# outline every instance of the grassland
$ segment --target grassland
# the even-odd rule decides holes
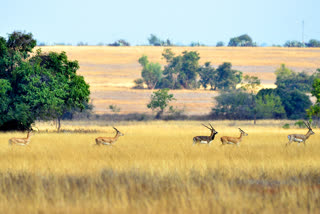
[[[41,47],[44,52],[53,51],[65,51],[70,59],[78,60],[80,65],[79,73],[85,77],[86,81],[90,84],[91,98],[96,113],[111,113],[108,107],[111,104],[119,106],[121,110],[120,114],[137,113],[152,113],[146,107],[152,92],[149,90],[135,90],[131,89],[134,79],[140,78],[141,70],[138,60],[143,54],[148,56],[151,61],[160,63],[164,66],[165,62],[162,58],[163,47],[122,47],[84,46],[80,47],[64,46],[50,46],[48,47]],[[262,47],[256,48],[208,47],[171,47],[177,55],[186,50],[199,52],[201,58],[200,65],[209,60],[215,67],[224,62],[231,62],[234,68],[242,71],[246,74],[258,76],[262,81],[264,87],[274,87],[275,76],[274,71],[283,63],[296,71],[301,71],[314,72],[319,66],[320,48],[280,48]],[[187,90],[177,90],[172,92],[178,98],[172,105],[185,109],[188,115],[204,115],[209,113],[213,105],[213,97],[218,94],[212,91],[198,90],[193,91]]]
[[[130,122],[113,124],[125,134],[113,147],[93,146],[95,137],[100,136],[112,136],[114,133],[109,123],[99,121],[78,123],[70,122],[62,124],[65,130],[87,130],[89,133],[76,133],[70,132],[56,133],[52,132],[53,128],[47,124],[37,124],[41,132],[36,133],[28,147],[8,146],[8,139],[12,137],[25,137],[20,133],[0,133],[0,210],[4,213],[320,213],[320,207],[320,129],[314,129],[316,135],[312,135],[305,146],[294,144],[288,147],[284,146],[287,141],[287,135],[293,133],[306,133],[306,129],[282,129],[281,126],[288,121],[259,121],[257,126],[252,126],[252,121],[215,121],[213,125],[219,133],[212,144],[192,146],[192,138],[196,135],[206,135],[210,132],[197,121],[179,122]],[[220,146],[219,138],[224,135],[239,136],[238,126],[250,134],[245,137],[240,147],[230,146]]]

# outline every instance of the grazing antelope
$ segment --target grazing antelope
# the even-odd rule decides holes
[[[96,143],[96,145],[108,145],[110,146],[115,143],[120,136],[124,136],[124,134],[122,133],[114,127],[113,127],[116,131],[116,135],[113,137],[99,137],[95,139]]]
[[[211,135],[209,136],[195,136],[193,139],[193,145],[194,145],[198,142],[200,144],[210,144],[214,139],[216,134],[218,134],[218,132],[214,129],[210,123],[209,122],[210,127],[206,126],[207,125],[201,124],[204,126],[210,130],[211,130]]]
[[[231,144],[239,146],[243,136],[248,136],[248,134],[241,129],[239,127],[240,133],[240,137],[236,138],[238,137],[234,137],[224,136],[220,138],[222,139],[220,139],[222,143],[222,145],[229,144]]]
[[[24,146],[28,145],[30,143],[31,137],[33,134],[32,130],[29,130],[26,138],[13,138],[9,139],[9,145],[13,145],[14,144]]]
[[[291,144],[293,141],[298,142],[298,146],[302,141],[306,146],[305,142],[311,135],[315,134],[310,126],[310,123],[309,122],[305,123],[304,121],[304,123],[308,129],[308,131],[306,135],[300,134],[294,134],[288,135],[289,142],[285,144],[287,145],[286,146]]]

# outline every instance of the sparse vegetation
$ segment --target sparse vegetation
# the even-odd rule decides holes
[[[121,110],[121,108],[116,105],[109,105],[109,109],[114,113],[116,114],[120,112]]]

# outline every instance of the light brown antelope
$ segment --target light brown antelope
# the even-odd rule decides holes
[[[9,139],[9,145],[14,145],[12,144],[18,145],[25,146],[29,144],[31,139],[31,137],[33,134],[32,130],[29,130],[26,138],[13,138]]]
[[[304,123],[308,129],[308,133],[307,131],[306,135],[300,134],[294,134],[288,135],[288,139],[289,139],[288,143],[286,143],[286,146],[291,144],[293,141],[298,142],[298,146],[302,141],[306,146],[305,142],[310,136],[315,134],[310,126],[310,123],[309,122],[305,123],[304,121]]]
[[[220,139],[222,143],[222,145],[230,144],[239,146],[243,136],[248,136],[248,134],[241,129],[239,127],[240,133],[240,137],[234,137],[224,136],[220,138],[222,139]]]
[[[203,124],[202,125],[209,129],[211,132],[210,136],[195,136],[193,139],[193,145],[197,144],[195,143],[204,144],[210,144],[214,139],[216,134],[218,134],[218,132],[214,129],[210,123],[209,122],[210,127],[207,126]]]
[[[95,139],[96,143],[96,145],[108,145],[110,146],[116,142],[120,136],[124,136],[124,134],[119,131],[119,130],[114,127],[113,127],[116,131],[116,135],[113,137],[99,137]]]

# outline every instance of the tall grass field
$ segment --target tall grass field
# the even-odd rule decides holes
[[[316,134],[310,137],[305,146],[294,143],[286,147],[288,134],[297,133],[305,134],[308,130],[295,128],[287,129],[281,128],[285,121],[258,121],[258,125],[253,126],[251,121],[211,121],[212,126],[219,132],[211,145],[192,145],[192,138],[197,135],[209,135],[210,131],[198,121],[155,121],[151,122],[125,122],[112,124],[125,134],[112,146],[95,146],[95,138],[101,136],[111,136],[115,134],[110,124],[96,123],[64,123],[62,132],[56,133],[50,125],[41,123],[35,124],[39,129],[32,138],[29,146],[8,146],[8,140],[13,137],[25,137],[27,133],[13,132],[0,134],[0,213],[176,213],[320,213],[320,129],[313,129]],[[229,145],[221,146],[220,136],[240,136],[239,127],[249,134],[241,142],[240,147]]]

